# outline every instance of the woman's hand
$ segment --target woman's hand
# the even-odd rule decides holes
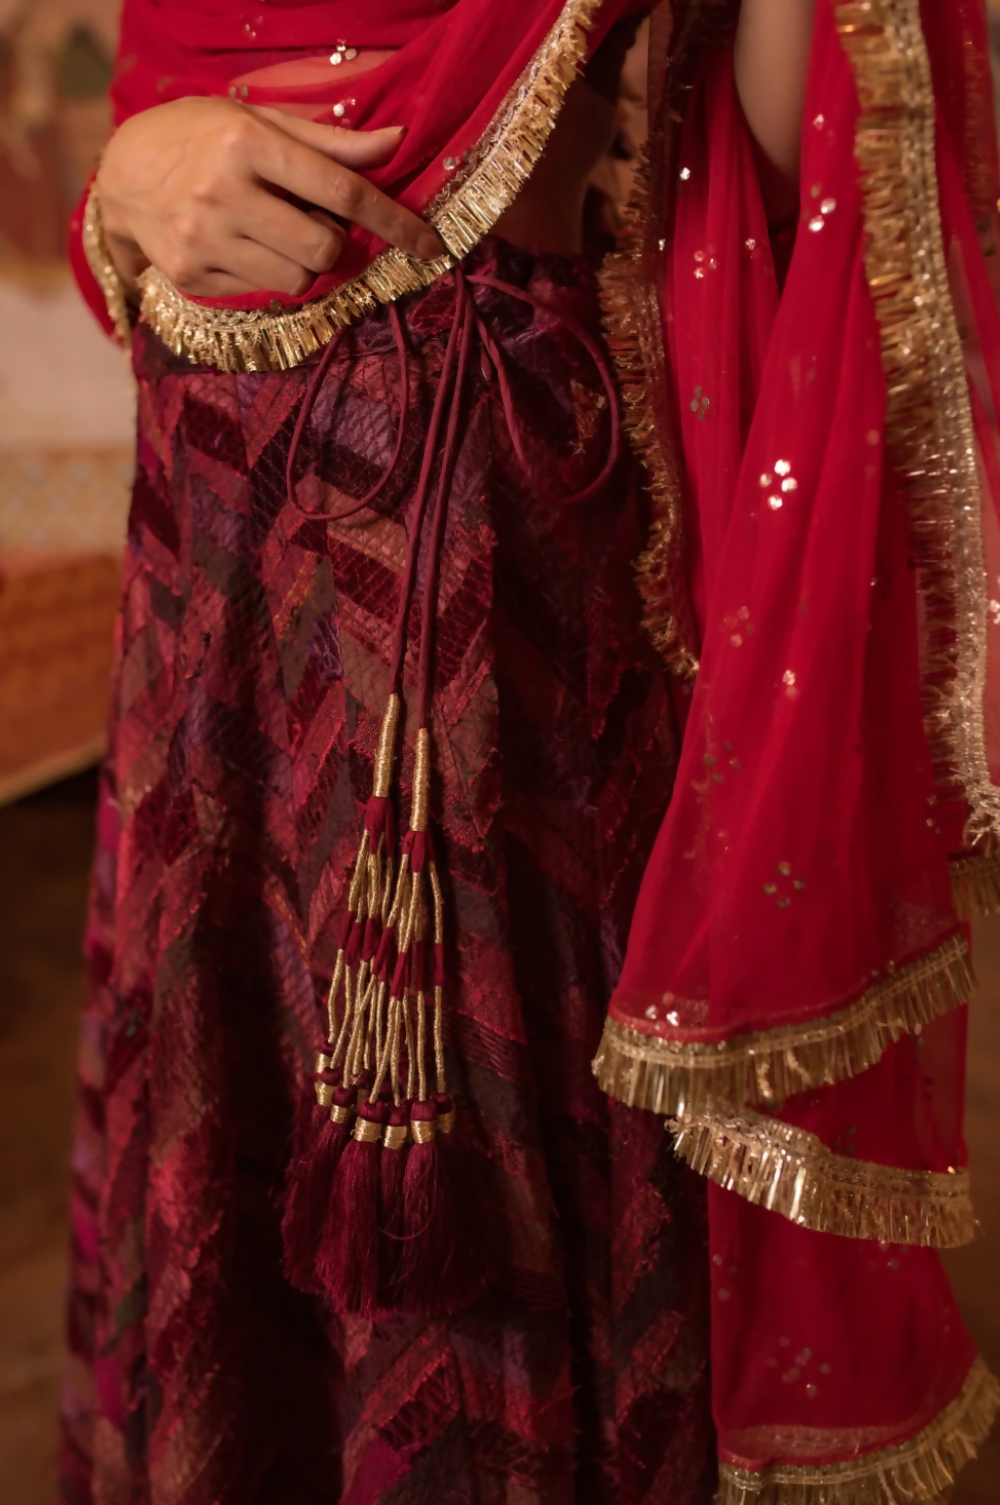
[[[112,136],[96,179],[108,249],[129,284],[151,263],[186,294],[215,298],[268,290],[301,297],[317,274],[334,268],[346,238],[332,215],[356,223],[420,259],[434,259],[445,251],[432,227],[375,188],[354,169],[372,168],[391,160],[402,139],[403,127],[364,133],[311,122],[277,110],[251,107],[220,99],[187,98],[150,109],[130,119]]]

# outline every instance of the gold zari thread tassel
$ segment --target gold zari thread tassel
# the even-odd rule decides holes
[[[976,1360],[958,1397],[924,1430],[900,1445],[845,1462],[823,1466],[780,1464],[758,1471],[722,1463],[716,1505],[916,1505],[944,1505],[960,1469],[975,1456],[1000,1408],[1000,1387],[981,1359]]]
[[[899,969],[877,983],[851,1006],[809,1023],[736,1036],[717,1044],[676,1042],[637,1030],[609,1017],[593,1068],[600,1086],[609,1095],[628,1104],[679,1117],[721,1104],[776,1106],[795,1093],[845,1080],[875,1064],[890,1043],[967,1001],[974,984],[965,938],[957,934],[931,953]]]
[[[956,1247],[970,1242],[977,1233],[967,1170],[949,1174],[903,1170],[836,1154],[809,1132],[753,1112],[723,1109],[687,1116],[674,1123],[676,1153],[698,1173],[751,1202],[783,1216],[800,1226],[845,1237],[937,1248]]]
[[[395,747],[401,704],[399,695],[392,694],[381,723],[369,812],[381,809],[381,819],[366,820],[349,887],[347,928],[337,954],[327,998],[327,1047],[316,1058],[316,1098],[322,1108],[334,1104],[334,1086],[321,1078],[333,1074],[343,1063],[343,1082],[351,1083],[368,1062],[362,1059],[368,1054],[369,1005],[377,995],[372,974],[372,957],[364,955],[363,936],[368,921],[387,922],[394,867],[392,822],[384,817],[391,789]],[[343,993],[344,1011],[339,1014],[338,1001]],[[372,847],[372,829],[377,833],[376,845]]]

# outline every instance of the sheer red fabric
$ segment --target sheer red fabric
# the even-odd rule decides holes
[[[575,71],[572,58],[542,58],[543,45],[562,14],[579,11],[587,28],[586,47],[591,55],[617,20],[646,8],[644,0],[594,0],[579,6],[565,0],[511,0],[500,7],[491,0],[382,0],[359,11],[345,0],[327,3],[245,5],[243,0],[215,0],[205,7],[166,0],[125,0],[112,95],[115,125],[144,110],[181,97],[232,97],[248,104],[312,107],[313,118],[361,130],[406,124],[408,134],[390,163],[367,174],[376,185],[419,214],[448,194],[457,176],[498,146],[497,122],[509,100],[540,70],[552,77]],[[344,78],[333,65],[325,82],[297,85],[241,82],[247,74],[275,65],[324,55],[340,39],[357,48],[396,49],[395,54],[370,71]],[[379,238],[353,225],[335,272],[318,277],[301,299],[281,299],[288,309],[306,303],[359,276],[386,247]],[[109,334],[114,332],[102,292],[82,250],[82,235],[88,187],[70,223],[70,258],[87,304]],[[190,301],[208,307],[263,310],[275,302],[273,293],[265,290],[252,297]],[[496,220],[485,211],[478,240]]]
[[[140,111],[179,97],[234,96],[251,105],[314,105],[314,118],[334,121],[333,106],[345,106],[336,123],[364,131],[404,123],[409,132],[390,164],[367,174],[376,185],[420,214],[447,189],[456,173],[476,150],[511,90],[530,67],[564,8],[565,0],[510,0],[500,7],[491,0],[382,0],[361,10],[344,0],[326,4],[271,4],[248,8],[243,0],[215,0],[211,6],[176,4],[169,0],[126,0],[122,16],[119,59],[112,91],[116,124]],[[342,80],[333,66],[325,82],[298,86],[235,85],[232,80],[275,63],[322,54],[340,38],[357,47],[399,49],[376,69]],[[288,305],[317,297],[357,276],[386,245],[374,235],[354,225],[335,272],[319,276],[301,300],[284,299]],[[587,45],[592,52],[618,18],[643,7],[637,0],[607,0],[596,6]],[[238,308],[266,307],[274,295],[264,290],[255,298],[196,300],[210,306]]]
[[[1000,331],[982,245],[996,246],[996,153],[983,102],[983,8],[924,4],[925,35],[878,26],[883,9],[819,0],[804,121],[801,214],[788,276],[780,292],[729,49],[709,48],[684,119],[662,304],[668,375],[679,436],[683,516],[699,667],[672,802],[644,880],[597,1070],[612,1093],[676,1117],[681,1153],[711,1178],[714,1400],[726,1501],[871,1499],[861,1486],[886,1470],[884,1499],[937,1498],[997,1406],[933,1247],[971,1237],[971,1216],[959,1212],[967,973],[958,879],[989,871],[996,838],[992,684],[997,546],[995,422]],[[963,404],[977,425],[979,473],[968,424],[944,470],[931,438],[960,423]],[[920,278],[907,282],[906,246],[926,210]],[[944,1412],[956,1419],[951,1454],[930,1437]],[[893,146],[901,142],[928,177],[903,178]],[[961,323],[974,384],[971,402],[956,331]],[[914,148],[923,110],[930,153]],[[916,91],[900,102],[905,69]],[[981,504],[985,543],[975,558]]]

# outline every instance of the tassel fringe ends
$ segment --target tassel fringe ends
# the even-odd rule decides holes
[[[976,1227],[967,1172],[937,1173],[902,1170],[835,1154],[811,1133],[773,1119],[747,1112],[735,1116],[721,1112],[688,1117],[674,1124],[676,1153],[693,1169],[725,1189],[813,1231],[898,1244],[951,1249],[973,1241]]]
[[[389,795],[399,707],[394,695],[383,722],[374,785],[348,898],[348,912],[329,994],[329,1044],[318,1058],[314,1086],[317,1106],[300,1116],[299,1133],[312,1141],[298,1147],[291,1167],[283,1224],[286,1274],[298,1288],[326,1296],[342,1315],[446,1314],[470,1303],[481,1285],[474,1203],[475,1178],[461,1174],[455,1106],[447,1091],[443,1049],[444,903],[427,819],[430,770],[430,734],[422,729],[417,738],[411,820],[398,863],[394,861],[395,832]],[[428,1084],[428,1057],[433,1061],[436,1092]]]
[[[968,999],[974,983],[964,936],[955,935],[933,952],[888,975],[848,1008],[813,1022],[734,1037],[718,1044],[679,1042],[649,1034],[609,1018],[593,1068],[601,1089],[621,1102],[678,1118],[708,1110],[719,1104],[776,1106],[794,1094],[847,1079],[876,1064],[890,1043],[932,1021]]]
[[[586,37],[602,0],[566,0],[558,19],[525,71],[514,85],[476,147],[467,154],[467,165],[429,208],[426,216],[448,248],[450,254],[435,261],[419,261],[392,247],[378,255],[363,273],[314,301],[279,312],[212,308],[189,300],[155,269],[143,274],[141,317],[174,353],[227,372],[282,370],[294,367],[330,342],[341,329],[373,308],[429,286],[483,240],[518,196],[545,148],[566,97],[587,55]]]
[[[774,1465],[760,1471],[721,1464],[717,1505],[915,1505],[945,1505],[960,1468],[975,1457],[1000,1408],[1000,1387],[981,1359],[977,1359],[959,1395],[929,1426],[906,1443],[842,1463],[822,1467]]]

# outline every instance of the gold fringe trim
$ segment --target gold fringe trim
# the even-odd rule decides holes
[[[986,754],[983,718],[987,618],[980,492],[973,422],[961,342],[950,288],[939,201],[935,151],[935,97],[918,0],[836,0],[838,30],[855,74],[861,107],[854,151],[860,168],[867,244],[864,262],[881,332],[882,357],[887,379],[887,447],[910,507],[927,628],[924,656],[926,718],[932,753],[947,779],[959,779],[969,808],[969,846],[1000,833],[1000,790],[992,783]]]
[[[935,1173],[899,1169],[834,1153],[812,1133],[753,1112],[723,1109],[685,1117],[674,1123],[676,1153],[697,1172],[723,1188],[811,1230],[846,1237],[925,1247],[950,1248],[970,1243],[977,1233],[968,1172]]]
[[[82,226],[82,244],[86,259],[103,295],[109,316],[114,327],[116,341],[126,350],[131,344],[131,325],[126,284],[120,275],[110,254],[105,239],[99,196],[95,179],[90,188],[85,205]]]
[[[722,1463],[716,1505],[912,1505],[918,1501],[928,1505],[943,1505],[961,1468],[975,1457],[992,1425],[1000,1405],[1000,1386],[980,1358],[976,1360],[958,1397],[924,1430],[903,1444],[842,1463],[823,1466],[773,1465],[759,1472]]]
[[[969,998],[974,982],[964,936],[955,935],[934,951],[888,975],[849,1007],[815,1021],[732,1037],[717,1044],[680,1042],[662,1038],[608,1019],[593,1070],[603,1091],[624,1103],[679,1118],[720,1104],[776,1106],[795,1093],[848,1079],[875,1064],[891,1042],[935,1019]]]
[[[648,216],[650,164],[644,148],[622,232],[622,249],[607,256],[598,277],[606,338],[619,381],[623,424],[645,472],[652,516],[647,543],[635,566],[644,607],[643,624],[653,643],[673,673],[683,679],[694,679],[699,663],[678,615],[678,602],[683,599],[682,502],[673,444],[663,430],[668,421],[667,412],[658,413],[653,397],[652,370],[666,368],[659,300],[655,287],[643,271],[643,232]]]
[[[961,919],[968,921],[1000,913],[1000,852],[991,852],[953,859],[950,865],[953,901],[956,912]]]
[[[678,152],[687,96],[707,42],[727,35],[736,13],[730,0],[677,0],[672,9],[669,51],[661,99],[656,97],[661,81],[652,72],[664,65],[651,39],[650,93],[653,121],[636,173],[620,236],[620,249],[607,257],[598,276],[607,342],[619,377],[625,429],[646,473],[652,515],[647,545],[635,563],[644,608],[643,623],[657,649],[675,676],[691,681],[699,669],[686,575],[680,479],[675,456],[680,447],[671,416],[677,406],[671,395],[660,296],[678,181]]]
[[[586,36],[603,0],[567,0],[554,27],[505,100],[480,143],[469,154],[466,165],[429,209],[427,217],[448,248],[449,254],[432,262],[417,261],[393,246],[382,252],[362,274],[310,303],[286,309],[234,310],[206,307],[189,301],[155,268],[143,274],[142,317],[174,353],[227,372],[290,369],[330,342],[338,331],[377,306],[426,287],[474,249],[516,199],[542,154],[569,90],[586,59]]]

